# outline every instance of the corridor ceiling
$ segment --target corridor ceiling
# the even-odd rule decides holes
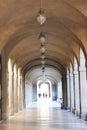
[[[56,67],[61,71],[65,70],[67,65],[69,61],[73,62],[73,56],[75,56],[79,61],[79,48],[82,47],[86,56],[87,50],[87,0],[43,0],[43,7],[47,17],[47,20],[43,27],[41,28],[36,19],[38,12],[40,8],[40,0],[0,0],[0,49],[1,53],[4,49],[6,57],[6,58],[11,57],[13,60],[15,64],[15,61],[18,65],[24,69],[28,66],[28,63],[33,63],[33,66],[37,66],[36,65],[40,66],[40,43],[38,39],[38,37],[41,31],[41,29],[43,30],[46,36],[46,62],[47,66],[51,66]]]
[[[28,71],[25,76],[26,82],[32,82],[30,83],[34,84],[41,80],[42,81],[43,81],[43,77],[42,73],[41,68],[35,68],[35,69]],[[62,76],[61,75],[58,70],[54,69],[55,68],[46,67],[45,78],[49,80],[49,82],[50,80],[52,84],[57,84],[58,82],[59,81],[60,81]],[[37,73],[38,72],[40,73]],[[53,75],[54,75],[54,76],[53,77]]]

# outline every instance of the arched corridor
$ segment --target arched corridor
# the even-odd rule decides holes
[[[49,129],[55,125],[55,129],[65,129],[60,126],[63,122],[66,129],[77,128],[80,130],[81,122],[84,129],[86,128],[85,121],[87,124],[87,0],[37,0],[35,3],[35,0],[11,0],[3,1],[5,0],[0,0],[0,121],[3,122],[6,120],[6,124],[2,123],[1,126],[3,130],[3,126],[9,125],[8,121],[9,123],[15,122],[16,127],[18,120],[14,120],[20,118],[19,123],[23,122],[23,125],[30,121],[33,126],[38,127],[34,125],[40,123],[43,125],[43,118],[39,116],[39,122],[38,119],[38,115],[40,108],[43,116],[44,112],[44,108],[48,108],[48,113],[52,113],[48,117],[48,125]],[[29,121],[26,116],[26,115],[30,115]],[[34,115],[36,115],[33,123],[32,122]],[[76,128],[73,125],[77,121]],[[71,122],[72,128],[68,126]],[[65,121],[65,115],[68,119]],[[8,126],[8,130],[12,129]],[[69,117],[71,119],[69,123]],[[51,120],[51,116],[52,118],[52,123]],[[57,124],[58,121],[59,127]]]

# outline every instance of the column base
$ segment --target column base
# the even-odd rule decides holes
[[[79,115],[78,115],[81,120],[81,114],[79,112]]]
[[[78,110],[75,110],[75,115],[78,116],[79,116],[79,114]]]
[[[87,120],[87,113],[83,113],[85,114],[81,114],[81,119],[85,120],[86,122]]]
[[[85,121],[87,121],[87,112],[85,115]]]
[[[74,115],[75,113],[75,109],[73,108],[72,107],[71,111]]]
[[[73,114],[77,115],[76,114],[76,109],[74,107],[73,112]]]
[[[2,113],[2,120],[4,120],[4,121],[8,119],[8,116],[7,111],[6,113]]]

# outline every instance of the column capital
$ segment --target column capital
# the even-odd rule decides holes
[[[20,76],[20,79],[23,80],[23,76]]]
[[[12,76],[13,74],[13,72],[7,72],[8,75]]]
[[[78,71],[74,71],[73,73],[74,75],[78,75]]]
[[[80,72],[85,72],[86,71],[86,67],[84,67],[80,66],[79,69]]]
[[[69,79],[69,75],[67,75],[66,78]]]
[[[70,77],[73,77],[73,73],[70,73]]]
[[[14,72],[13,73],[15,77],[18,77],[18,74]]]
[[[69,78],[69,74],[66,74],[66,78]]]

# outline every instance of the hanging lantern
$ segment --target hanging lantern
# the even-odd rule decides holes
[[[45,67],[42,67],[42,72],[45,72]]]
[[[40,65],[43,67],[41,68],[45,68],[45,64]]]
[[[41,8],[40,11],[38,13],[37,20],[39,24],[40,22],[40,25],[43,25],[44,24],[46,20],[46,16],[43,10]]]
[[[45,64],[45,61],[43,60],[40,62],[43,64]]]
[[[39,38],[39,39],[41,43],[41,44],[45,44],[46,40],[46,38],[43,32],[41,32]]]
[[[46,49],[45,46],[41,45],[40,50],[40,51],[42,54],[45,53]]]
[[[41,58],[42,60],[46,58],[47,57],[43,54],[42,53]]]

